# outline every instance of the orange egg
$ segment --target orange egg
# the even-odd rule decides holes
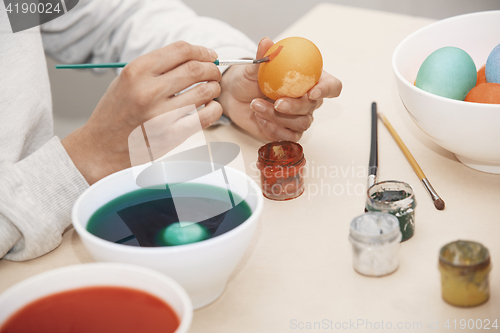
[[[314,43],[304,38],[298,37],[291,37],[282,40],[273,45],[267,52],[266,57],[281,45],[284,46],[276,58],[269,62],[260,64],[258,75],[258,81],[261,91],[268,97],[274,100],[284,97],[288,97],[299,98],[306,94],[319,80],[322,73],[323,61],[321,54],[319,50]]]
[[[485,66],[483,66],[478,70],[477,75],[477,79],[476,86],[487,82],[486,80],[485,73]]]
[[[484,83],[475,87],[469,92],[465,98],[465,101],[470,102],[483,103],[496,104],[500,104],[500,84],[492,83]]]

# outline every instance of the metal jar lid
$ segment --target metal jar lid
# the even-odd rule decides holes
[[[460,274],[466,274],[485,269],[490,265],[490,255],[488,249],[481,244],[476,242],[463,240],[458,240],[447,244],[442,247],[439,253],[439,263],[441,267],[455,270]]]
[[[350,225],[350,236],[355,240],[367,244],[377,244],[381,245],[385,243],[390,243],[398,238],[401,239],[401,233],[398,219],[393,215],[387,213],[375,212],[368,212],[353,219]]]

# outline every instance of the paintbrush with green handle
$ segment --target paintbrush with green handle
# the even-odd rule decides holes
[[[218,59],[214,61],[214,65],[221,66],[239,65],[246,64],[258,64],[271,61],[280,53],[283,46],[279,46],[276,50],[264,58],[252,60],[252,59],[226,60]],[[91,63],[87,64],[72,64],[56,65],[55,68],[58,69],[76,69],[99,68],[120,68],[124,67],[129,63],[124,62],[120,63],[107,63],[95,64]]]

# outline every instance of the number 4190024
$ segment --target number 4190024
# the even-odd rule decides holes
[[[45,3],[42,2],[38,3],[15,3],[13,6],[10,2],[6,8],[6,12],[10,14],[14,12],[16,14],[23,13],[27,13],[36,14],[34,13],[45,14],[59,13],[64,9],[61,9],[60,3],[56,3],[55,6],[51,3]]]
[[[487,330],[492,329],[498,329],[497,318],[493,322],[489,319],[476,319],[478,320],[471,319],[465,320],[467,319],[461,319],[458,321],[455,319],[451,321],[449,319],[445,322],[444,327],[450,329],[450,328],[455,329],[483,329]]]

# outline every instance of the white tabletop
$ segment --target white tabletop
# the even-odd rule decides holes
[[[327,101],[315,114],[315,122],[300,142],[303,146],[308,168],[305,193],[298,199],[285,202],[266,201],[259,226],[249,248],[220,298],[210,305],[195,312],[191,332],[218,333],[324,331],[336,331],[385,332],[379,325],[391,323],[394,331],[455,331],[453,319],[460,330],[460,319],[500,319],[500,241],[500,216],[497,209],[500,198],[500,176],[475,171],[459,163],[453,154],[436,145],[413,123],[399,99],[391,66],[392,53],[402,39],[419,28],[433,22],[428,19],[327,4],[323,4],[314,8],[275,40],[294,35],[308,38],[318,46],[324,56],[324,68],[342,81],[344,88],[339,98]],[[404,141],[446,204],[445,211],[437,211],[412,169],[383,125],[379,123],[379,180],[397,179],[412,184],[417,199],[415,236],[401,245],[399,270],[381,279],[358,275],[352,268],[352,256],[348,240],[349,222],[363,212],[370,136],[370,103],[376,101]],[[439,273],[437,267],[440,246],[458,239],[477,240],[489,248],[492,257],[491,298],[485,305],[466,309],[450,306],[441,299]],[[0,261],[0,292],[26,277],[58,267],[93,261],[74,230],[65,233],[62,246],[43,257],[26,262]],[[263,143],[251,138],[234,126],[206,130],[209,140],[231,141],[241,145],[249,174],[259,180],[256,168],[257,150]],[[397,325],[413,326],[416,330],[396,330]],[[371,321],[372,327],[364,325],[354,326],[362,321]],[[429,323],[440,326],[438,330],[429,328]],[[449,318],[450,330],[442,327]],[[306,330],[308,322],[316,330]]]

